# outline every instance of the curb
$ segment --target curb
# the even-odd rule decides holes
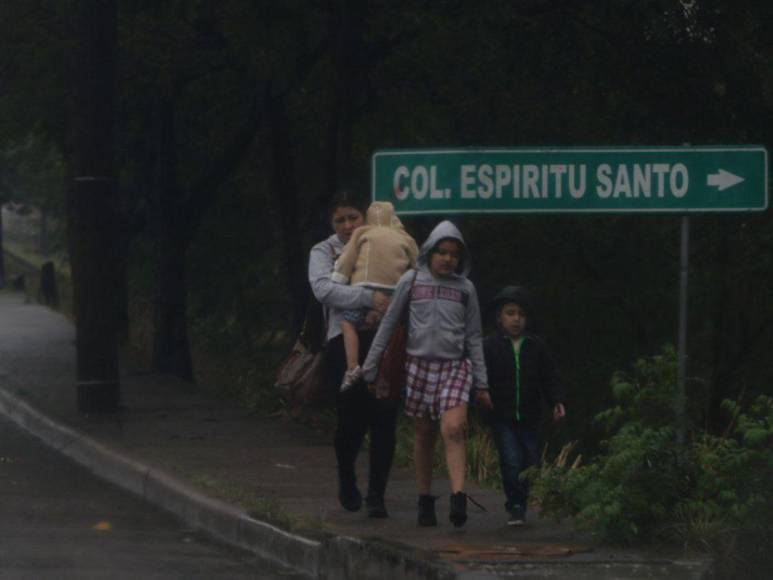
[[[0,412],[50,447],[75,461],[99,477],[116,485],[175,515],[187,524],[205,531],[223,541],[248,550],[264,558],[292,568],[313,578],[334,579],[401,578],[435,580],[450,580],[458,576],[452,565],[440,560],[432,553],[378,540],[366,540],[323,533],[316,540],[292,533],[251,517],[231,504],[209,497],[160,469],[146,465],[122,454],[48,417],[0,385]]]

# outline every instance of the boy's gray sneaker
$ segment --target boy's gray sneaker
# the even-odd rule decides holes
[[[516,506],[510,511],[510,515],[507,522],[508,526],[516,527],[520,527],[524,525],[526,518],[525,514],[525,510],[519,506]]]
[[[358,365],[354,368],[346,371],[343,378],[342,382],[340,386],[340,392],[345,392],[350,388],[362,377],[363,373],[361,366]]]

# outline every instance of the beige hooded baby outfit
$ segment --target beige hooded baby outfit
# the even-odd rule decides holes
[[[393,289],[404,272],[415,265],[418,254],[418,248],[416,242],[405,230],[400,220],[395,214],[393,205],[388,202],[372,202],[366,213],[366,225],[356,229],[335,264],[334,272],[331,279],[335,282],[343,284],[362,285],[374,288]]]

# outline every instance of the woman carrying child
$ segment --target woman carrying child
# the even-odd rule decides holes
[[[401,278],[363,366],[364,378],[373,387],[385,348],[393,331],[407,304],[409,314],[406,363],[405,414],[414,419],[415,434],[414,453],[418,493],[418,523],[422,526],[436,526],[435,496],[431,495],[433,453],[438,430],[443,439],[451,490],[449,519],[456,526],[462,526],[467,518],[467,497],[464,491],[465,465],[465,426],[470,392],[474,382],[483,405],[490,405],[482,345],[480,310],[475,288],[466,276],[471,266],[470,256],[460,232],[451,222],[442,221],[420,248],[417,271],[408,271]]]
[[[541,400],[545,399],[552,407],[554,421],[561,420],[565,415],[564,402],[565,394],[553,361],[544,343],[536,334],[536,324],[533,307],[526,290],[518,286],[507,286],[496,295],[488,308],[495,313],[497,332],[484,340],[484,350],[493,407],[492,431],[499,456],[503,486],[506,497],[505,509],[509,514],[508,525],[521,526],[525,524],[528,496],[528,483],[519,477],[522,471],[538,462],[537,432],[541,413]]]
[[[397,407],[392,401],[378,400],[361,382],[348,393],[336,397],[337,421],[334,439],[338,480],[338,500],[347,511],[359,511],[362,506],[362,495],[357,485],[356,460],[366,434],[370,434],[369,455],[370,466],[366,502],[368,517],[382,518],[388,516],[384,503],[384,495],[394,454]],[[337,392],[346,367],[340,320],[341,311],[365,308],[385,311],[390,298],[383,293],[363,286],[353,286],[338,284],[332,281],[334,263],[357,228],[365,225],[361,200],[342,190],[333,200],[328,210],[333,234],[315,245],[310,252],[308,272],[310,286],[316,299],[322,304],[327,327],[325,353],[327,383]],[[362,359],[366,353],[374,334],[374,330],[361,330],[359,340]]]

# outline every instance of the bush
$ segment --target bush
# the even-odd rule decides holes
[[[532,469],[528,475],[534,484],[533,493],[541,505],[543,514],[559,518],[572,517],[580,528],[590,531],[599,541],[615,543],[678,543],[688,548],[706,550],[720,555],[719,567],[729,574],[743,573],[749,575],[770,571],[773,564],[769,548],[773,535],[773,400],[761,395],[746,410],[738,402],[726,401],[724,405],[734,422],[726,433],[718,436],[703,432],[691,433],[684,443],[677,443],[674,408],[676,359],[673,349],[667,348],[662,355],[638,361],[631,376],[617,372],[610,382],[616,405],[595,417],[608,430],[602,453],[586,466],[577,460],[570,466],[566,456]]]
[[[773,572],[773,555],[769,547],[773,544],[773,397],[758,396],[745,412],[738,402],[726,400],[722,405],[731,415],[733,422],[727,435],[720,437],[704,434],[696,443],[700,467],[695,493],[681,508],[687,520],[685,538],[693,542],[703,542],[706,548],[717,551],[725,556],[720,563],[730,573],[741,571],[746,575],[770,576]],[[702,524],[709,526],[703,535],[699,534]]]

